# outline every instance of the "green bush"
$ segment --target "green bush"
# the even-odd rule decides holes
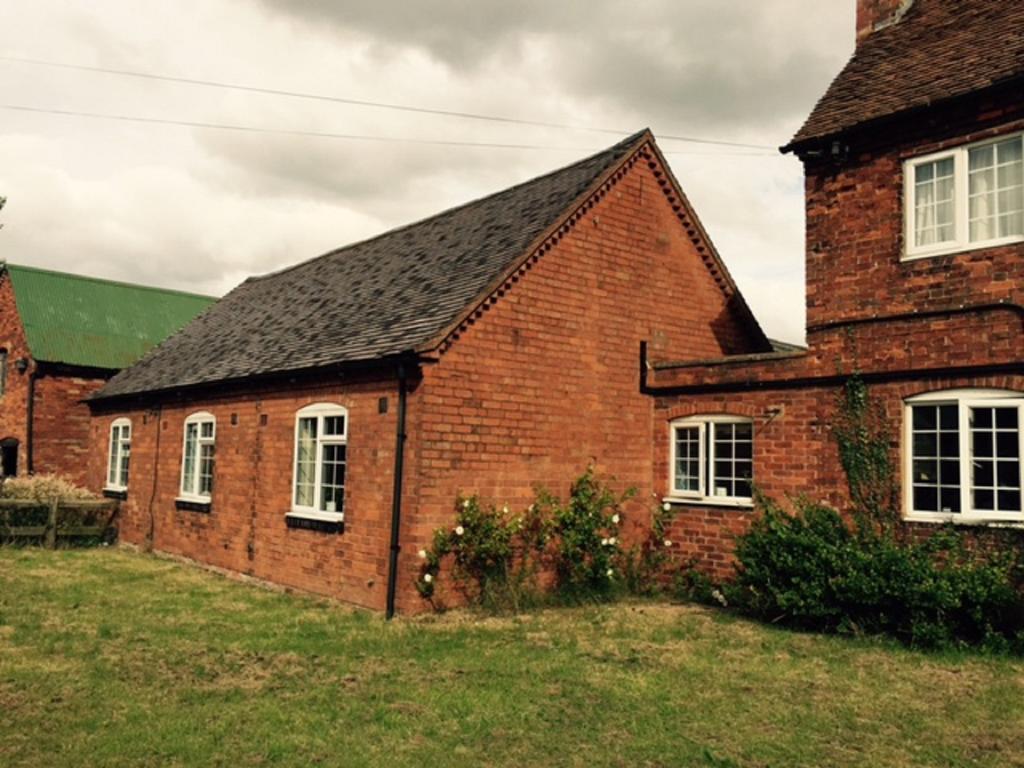
[[[569,498],[565,502],[545,491],[540,492],[536,507],[548,525],[550,546],[548,561],[554,573],[558,590],[565,597],[596,597],[605,596],[614,590],[622,575],[621,564],[623,553],[621,542],[621,527],[625,516],[621,506],[635,494],[632,489],[619,496],[614,493],[596,477],[592,466],[572,484]]]
[[[883,533],[852,529],[835,510],[798,500],[795,513],[789,514],[770,501],[762,500],[764,509],[747,534],[737,538],[737,580],[727,589],[732,603],[765,620],[816,631],[890,634],[916,646],[933,647],[966,644],[1001,648],[1018,647],[1024,638],[1024,600],[1015,583],[1016,554],[1011,550],[980,552],[967,546],[958,531],[940,531],[924,542],[903,541]]]
[[[492,611],[519,610],[534,602],[536,593],[537,555],[543,548],[546,532],[539,522],[534,506],[520,516],[512,516],[508,508],[482,505],[477,496],[456,499],[456,525],[450,529],[439,529],[435,531],[431,548],[418,553],[423,561],[416,586],[422,597],[432,600],[443,560],[450,555],[454,585],[470,603]]]

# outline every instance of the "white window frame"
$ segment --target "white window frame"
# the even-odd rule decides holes
[[[132,431],[132,424],[130,419],[124,417],[116,419],[112,422],[108,431],[107,464],[104,489],[117,492],[123,492],[127,490],[127,483],[130,476],[130,464]],[[122,459],[128,457],[129,464],[128,471],[124,471]],[[114,440],[114,429],[118,430],[118,440],[115,447]],[[128,431],[128,436],[126,440],[123,435],[126,427]],[[113,473],[114,479],[110,480]]]
[[[1024,234],[970,242],[969,210],[969,154],[971,150],[1008,141],[1016,138],[1024,144],[1024,133],[1012,133],[1001,136],[906,160],[903,167],[904,173],[904,245],[903,262],[1024,242]],[[950,157],[954,159],[954,240],[925,246],[916,246],[916,167]]]
[[[715,443],[710,427],[716,424],[750,424],[752,433],[752,451],[751,462],[754,467],[754,420],[748,417],[727,415],[705,415],[675,419],[669,423],[669,462],[668,483],[669,493],[664,500],[673,503],[684,503],[745,508],[753,508],[753,498],[728,496],[719,496],[708,494],[707,490],[713,486],[714,477]],[[697,427],[699,434],[699,491],[676,490],[676,429]]]
[[[325,445],[347,445],[349,433],[349,411],[344,406],[328,403],[318,403],[302,408],[296,413],[292,473],[292,507],[287,516],[316,520],[326,522],[343,522],[345,512],[332,512],[320,510],[322,498],[322,485],[323,453]],[[300,426],[302,419],[317,418],[317,428],[314,453],[314,500],[312,506],[301,505],[298,501],[298,471]],[[341,435],[324,436],[324,421],[330,417],[343,417],[344,429]],[[346,484],[348,459],[346,450]]]
[[[974,511],[971,504],[972,492],[971,482],[969,409],[974,406],[989,407],[1018,407],[1019,450],[1021,481],[1024,482],[1024,393],[1005,390],[979,389],[955,389],[924,394],[905,399],[904,407],[903,452],[903,502],[905,519],[913,521],[946,523],[951,522],[974,524],[990,522],[997,523],[1024,523],[1024,512],[1010,512]],[[913,407],[920,405],[957,405],[958,412],[961,512],[916,511],[913,505]]]
[[[216,436],[216,419],[213,414],[205,411],[191,414],[185,419],[183,427],[181,468],[178,500],[200,503],[210,503],[212,493],[201,493],[199,489],[200,485],[202,446],[207,445],[213,446],[215,452]],[[186,462],[188,446],[187,441],[188,429],[191,424],[196,424],[196,436],[195,455],[192,468],[192,487],[195,491],[186,491]],[[208,437],[202,437],[202,424],[212,424],[212,434]],[[214,458],[214,473],[216,470],[216,458]],[[211,477],[211,487],[213,482]]]

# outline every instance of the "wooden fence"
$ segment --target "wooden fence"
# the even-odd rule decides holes
[[[58,539],[93,538],[104,539],[114,531],[113,526],[119,507],[117,500],[56,500],[52,502],[43,502],[31,500],[0,499],[0,542],[39,540],[49,549],[56,548]]]

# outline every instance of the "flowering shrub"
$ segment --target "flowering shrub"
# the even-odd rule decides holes
[[[453,582],[469,602],[492,609],[518,610],[541,599],[537,576],[542,572],[552,575],[554,591],[565,598],[606,597],[624,589],[637,594],[652,594],[671,546],[666,527],[672,513],[669,505],[654,510],[650,531],[644,541],[626,550],[623,545],[624,503],[634,495],[632,490],[616,495],[598,479],[591,467],[572,484],[569,498],[564,501],[543,490],[524,513],[513,515],[507,507],[484,506],[476,496],[457,499],[455,526],[435,531],[431,547],[418,552],[422,562],[415,586],[423,598],[433,600],[443,564],[450,562]]]
[[[94,494],[75,485],[70,481],[58,475],[46,474],[41,474],[24,477],[13,477],[5,479],[0,484],[0,498],[37,501],[41,504],[49,504],[56,500],[72,500],[76,501],[93,500],[97,498]]]
[[[499,510],[493,505],[484,507],[476,496],[458,499],[456,506],[456,526],[435,531],[431,548],[418,552],[422,563],[416,586],[422,598],[433,599],[443,558],[451,556],[455,585],[471,603],[497,610],[506,609],[519,610],[531,597],[536,569],[536,556],[543,550],[545,533],[533,507],[521,515],[513,516],[506,505]]]
[[[572,484],[569,499],[564,502],[543,490],[539,495],[538,506],[544,519],[549,521],[551,546],[549,555],[559,591],[567,595],[597,595],[609,593],[622,575],[621,566],[623,549],[620,540],[624,513],[621,506],[635,493],[629,489],[619,497],[596,478],[592,466]]]

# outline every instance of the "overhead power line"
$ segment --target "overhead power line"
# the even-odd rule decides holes
[[[38,107],[16,104],[0,103],[0,109],[12,111],[114,121],[253,133],[286,135],[329,139],[442,146],[499,149],[565,151],[599,151],[604,148],[587,148],[533,144],[525,144],[412,138],[327,132],[299,129],[275,128],[222,123],[161,118]],[[745,152],[715,151],[711,152],[669,151],[664,154],[681,155],[737,156],[766,156],[761,153],[749,151]]]
[[[113,75],[212,88],[223,89],[300,99],[337,103],[349,105],[498,123],[623,135],[631,135],[632,131],[491,115],[351,98],[325,94],[295,91],[250,85],[110,68],[13,56],[0,55],[0,60],[25,64]],[[676,135],[659,135],[659,139],[747,149],[776,150],[773,146]]]

